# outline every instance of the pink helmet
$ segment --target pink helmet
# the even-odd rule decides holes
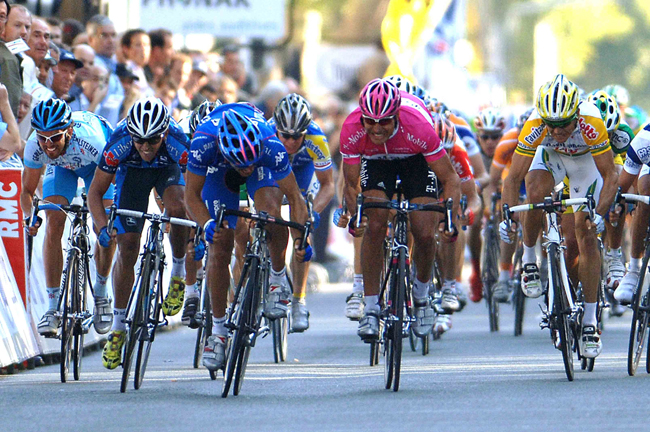
[[[396,115],[398,112],[401,102],[401,97],[400,92],[396,85],[389,81],[384,79],[374,79],[367,84],[361,91],[359,99],[359,104],[362,115],[374,119],[379,119]]]

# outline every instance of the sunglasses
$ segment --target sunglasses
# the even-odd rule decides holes
[[[566,120],[560,121],[555,121],[543,120],[543,122],[546,126],[547,128],[552,129],[560,128],[564,128],[571,124],[575,119],[575,117]]]
[[[372,125],[378,124],[381,126],[385,126],[390,125],[392,124],[395,118],[395,116],[383,117],[385,118],[378,119],[374,119],[369,117],[363,116],[362,115],[362,119],[365,124],[369,126],[374,126]]]
[[[297,133],[293,134],[284,132],[280,132],[281,137],[285,139],[290,139],[297,140],[304,136],[306,133],[307,132]]]
[[[162,134],[147,138],[145,139],[137,137],[133,137],[133,142],[136,144],[141,145],[148,144],[151,146],[157,145],[158,144],[162,141],[164,134]]]
[[[501,139],[502,135],[503,134],[497,133],[499,134],[481,134],[480,137],[481,139],[486,140],[491,140],[489,139],[496,140]]]
[[[60,142],[65,136],[68,130],[64,130],[60,132],[51,136],[46,136],[41,134],[37,132],[36,135],[39,142],[43,144],[47,144],[48,140],[54,144]]]

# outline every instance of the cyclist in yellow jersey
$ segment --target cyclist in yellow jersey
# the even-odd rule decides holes
[[[597,292],[600,274],[600,262],[596,234],[604,230],[603,214],[607,212],[612,202],[616,189],[617,175],[606,127],[597,108],[589,102],[579,103],[577,86],[563,75],[559,73],[554,79],[541,87],[537,95],[536,110],[525,124],[519,137],[519,143],[513,158],[510,171],[504,182],[503,191],[503,201],[510,206],[517,204],[520,184],[525,177],[528,202],[541,202],[566,175],[570,182],[570,194],[572,198],[580,198],[592,194],[597,201],[596,212],[593,221],[588,219],[585,206],[574,206],[575,226],[579,252],[579,277],[585,297],[585,310],[582,324],[581,351],[586,358],[593,358],[599,355],[602,349],[596,314]],[[522,286],[523,293],[530,297],[538,297],[543,293],[535,249],[535,245],[543,224],[541,211],[530,211],[523,223],[524,243]],[[516,234],[516,225],[509,226],[505,221],[499,226],[502,241],[512,242]]]

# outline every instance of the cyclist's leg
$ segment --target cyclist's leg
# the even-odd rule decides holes
[[[622,251],[622,245],[625,226],[625,218],[622,218],[619,222],[616,227],[612,226],[609,221],[605,221],[606,231],[605,241],[606,247],[604,257],[607,267],[607,272],[606,283],[609,288],[616,289],[624,276],[625,272],[625,262]],[[617,155],[614,160],[618,175],[622,170],[622,159],[620,155]],[[625,309],[620,309],[620,305],[613,305],[614,313],[622,314]],[[618,307],[619,311],[616,310]]]
[[[481,233],[483,224],[484,204],[482,200],[482,204],[481,209],[474,221],[474,223],[468,228],[467,244],[470,251],[472,269],[472,273],[470,277],[470,298],[473,302],[477,302],[481,301],[483,294],[483,289],[482,285],[480,264],[481,260],[482,238]]]
[[[631,236],[632,242],[630,252],[630,261],[628,270],[616,291],[613,296],[622,304],[629,304],[632,300],[633,295],[638,281],[640,268],[644,252],[644,240],[650,215],[650,206],[638,202],[636,209],[632,215],[631,232]],[[650,167],[644,165],[639,175],[637,185],[638,193],[644,195],[650,195]]]
[[[168,291],[162,305],[163,312],[167,315],[176,315],[182,309],[185,290],[185,254],[189,231],[188,227],[177,225],[171,225],[170,238],[173,262],[171,272],[171,278]],[[166,214],[171,217],[186,218],[186,211],[184,203],[184,190],[185,182],[178,165],[172,165],[158,170],[156,185],[156,190],[163,199]]]

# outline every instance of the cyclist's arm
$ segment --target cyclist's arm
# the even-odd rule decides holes
[[[473,181],[466,181],[461,183],[461,193],[467,197],[467,209],[472,211],[475,215],[479,215],[481,208],[481,201],[479,197],[477,192],[477,188]]]
[[[30,168],[25,165],[22,175],[21,207],[23,212],[24,217],[31,216],[33,197],[38,186],[43,168]]]
[[[318,170],[315,172],[317,179],[320,184],[320,188],[313,202],[314,210],[317,213],[322,212],[332,199],[335,192],[335,187],[333,179],[333,169],[328,169],[323,171]]]
[[[356,201],[357,195],[361,192],[359,180],[360,178],[360,172],[361,164],[349,164],[344,162],[342,166],[344,181],[343,195],[348,206],[348,210],[351,212],[355,212],[354,208]]]
[[[201,197],[201,195],[205,182],[206,177],[202,175],[196,174],[188,170],[187,172],[185,192],[185,204],[189,212],[191,218],[197,222],[200,226],[204,226],[207,221],[211,219],[211,216]]]
[[[109,173],[97,168],[95,173],[87,195],[88,203],[88,207],[92,216],[97,232],[108,224],[108,217],[105,211],[103,201],[103,197],[112,182],[115,175],[113,173]]]
[[[524,180],[527,173],[533,160],[533,158],[529,156],[525,156],[515,152],[512,157],[512,161],[508,175],[503,182],[502,195],[502,202],[511,206],[517,205],[519,201],[519,193],[521,182]],[[513,215],[513,219],[517,219],[517,214]]]
[[[453,198],[453,214],[459,214],[460,190],[460,179],[449,158],[445,157],[441,157],[434,161],[428,162],[428,165],[435,174],[443,186],[443,191],[444,199]]]
[[[478,185],[480,185],[481,189],[485,187],[488,183],[490,178],[485,166],[480,152],[469,157],[470,162],[473,169],[474,178]]]
[[[604,215],[608,212],[616,193],[618,176],[615,167],[613,159],[613,152],[610,150],[593,157],[597,167],[603,179],[603,185],[598,202],[596,212],[601,215]]]
[[[296,181],[294,173],[290,172],[286,177],[280,180],[275,180],[282,192],[287,198],[290,208],[290,219],[295,222],[302,224],[305,224],[308,218],[307,209],[305,202]],[[303,237],[303,235],[299,230],[292,229],[292,238],[295,239]]]

